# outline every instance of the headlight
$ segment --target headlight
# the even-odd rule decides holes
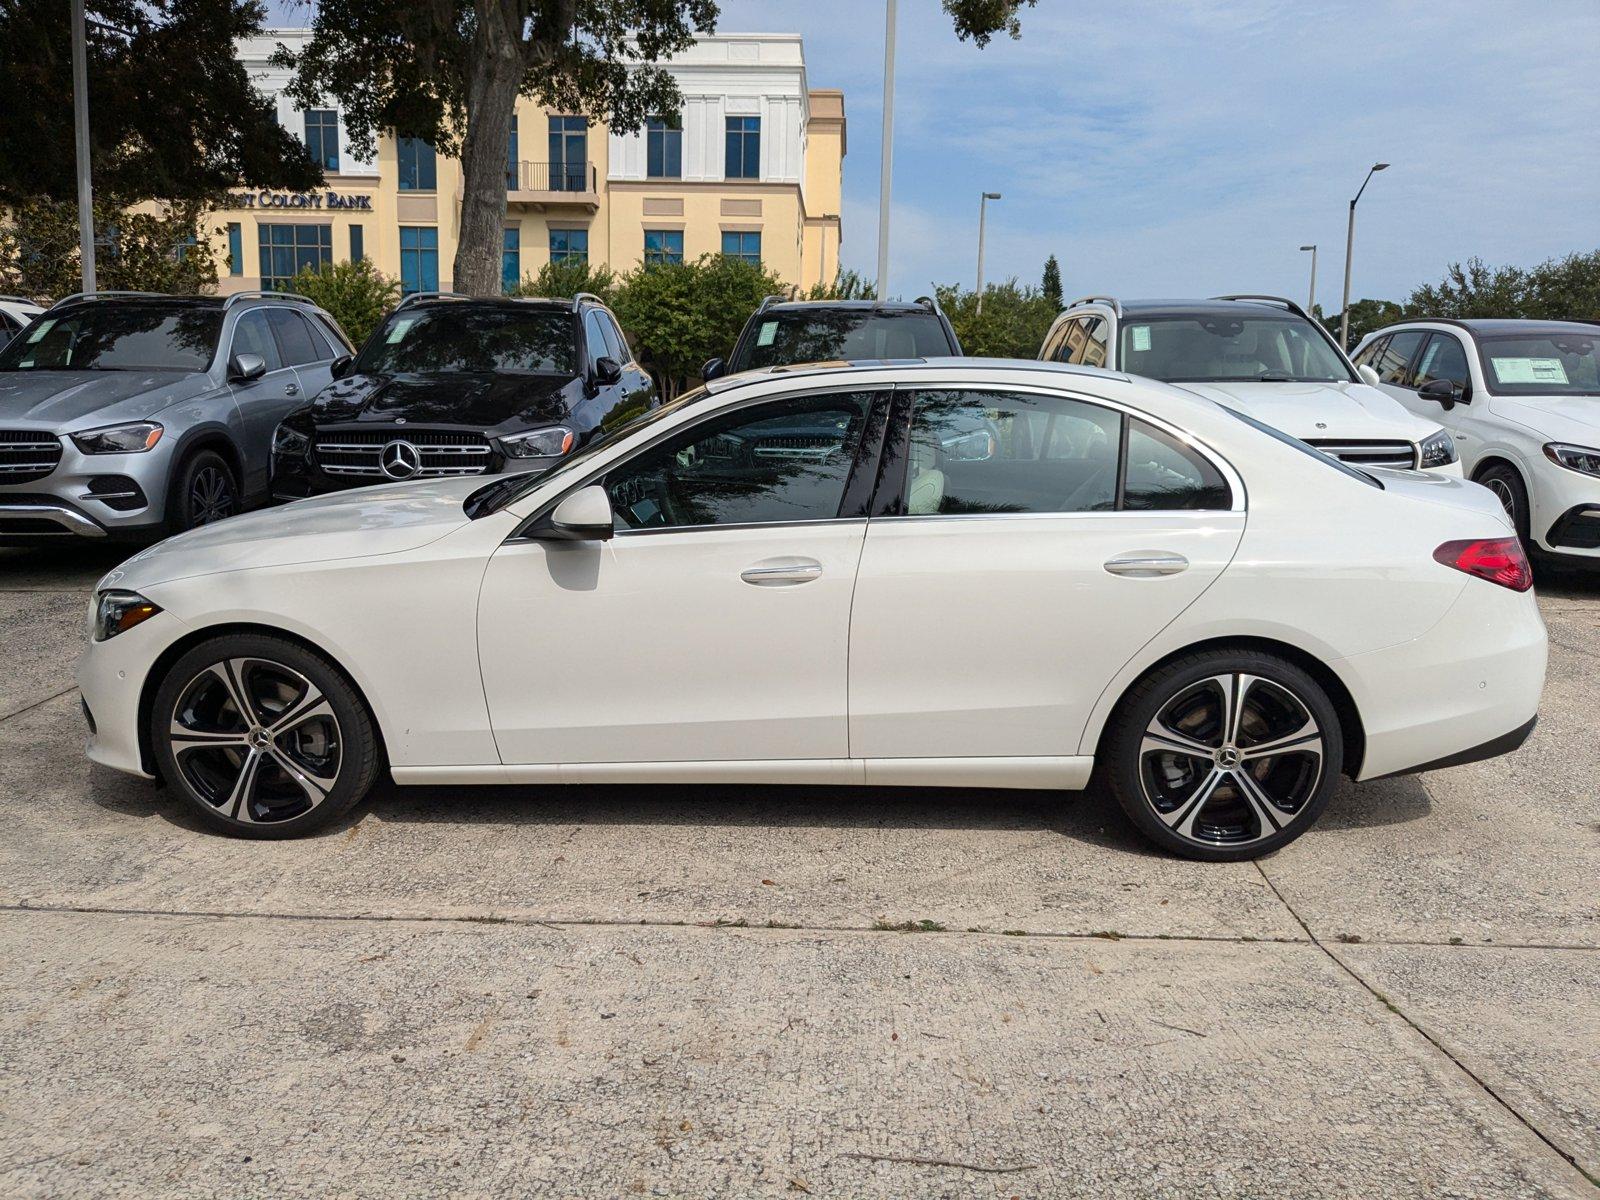
[[[152,422],[138,422],[88,431],[71,435],[79,450],[87,454],[136,453],[146,452],[158,444],[163,434],[163,426]]]
[[[1554,443],[1545,445],[1543,449],[1547,457],[1558,465],[1577,472],[1593,476],[1600,476],[1600,450],[1578,446]]]
[[[272,445],[273,456],[304,457],[308,452],[310,441],[306,435],[285,424],[279,424],[275,429]]]
[[[93,636],[95,641],[104,641],[123,633],[162,611],[159,607],[138,594],[130,591],[112,590],[99,593],[94,625]]]
[[[1450,435],[1443,429],[1423,439],[1420,445],[1420,468],[1425,469],[1440,467],[1455,462],[1457,458],[1456,448]]]
[[[521,434],[500,438],[501,443],[507,456],[520,458],[537,457],[554,457],[563,455],[570,451],[575,443],[575,436],[572,430],[558,425]]]

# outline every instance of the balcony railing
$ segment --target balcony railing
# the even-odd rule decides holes
[[[507,179],[508,191],[531,193],[563,193],[594,194],[597,190],[597,169],[594,163],[574,163],[522,161],[515,164],[515,171],[508,170]]]

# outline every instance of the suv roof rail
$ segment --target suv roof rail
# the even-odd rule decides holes
[[[572,298],[572,305],[573,311],[577,311],[582,302],[592,302],[607,308],[606,303],[603,298],[593,292],[581,291],[574,294]]]
[[[286,291],[257,289],[241,291],[229,294],[224,300],[224,310],[233,307],[236,303],[251,299],[281,299],[314,306],[314,301],[300,293]]]
[[[926,306],[930,312],[941,317],[945,315],[935,293],[917,297],[914,304]]]
[[[775,303],[780,303],[787,302],[790,298],[782,294],[771,294],[764,297],[761,302],[756,311],[757,314],[764,312]]]
[[[1284,305],[1286,309],[1295,314],[1310,320],[1310,315],[1294,301],[1285,297],[1263,294],[1232,294],[1216,296],[1211,299],[1227,301],[1262,301]]]
[[[0,301],[26,304],[35,306],[39,305],[37,301],[20,295],[4,294],[0,294]]]
[[[1097,303],[1108,305],[1120,320],[1123,314],[1120,302],[1116,297],[1100,295],[1089,295],[1074,300],[1064,306],[1063,311],[1082,305]]]
[[[410,293],[401,299],[395,310],[398,311],[414,304],[427,300],[447,299],[468,300],[474,298],[466,294],[453,291],[419,291]]]
[[[72,303],[106,299],[131,298],[173,298],[164,293],[145,291],[117,290],[81,292],[68,295],[55,302],[52,308],[59,307]]]

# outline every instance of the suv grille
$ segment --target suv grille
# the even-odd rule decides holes
[[[1411,442],[1398,440],[1307,439],[1308,444],[1333,457],[1349,463],[1414,470],[1418,465],[1416,448]]]
[[[389,429],[327,432],[316,437],[314,452],[317,464],[327,475],[387,478],[380,463],[384,447],[397,440],[408,443],[419,452],[422,466],[411,478],[430,478],[477,475],[490,472],[494,453],[485,435],[469,432],[414,430],[402,426]]]
[[[24,483],[44,478],[53,472],[62,457],[62,444],[56,436],[43,431],[0,430],[0,484]]]

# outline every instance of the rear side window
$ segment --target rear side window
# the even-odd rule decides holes
[[[1378,374],[1381,382],[1394,386],[1408,387],[1412,386],[1408,369],[1410,362],[1425,335],[1424,331],[1401,331],[1391,337],[1381,352],[1371,364]]]
[[[1051,360],[1076,365],[1104,366],[1107,358],[1108,323],[1104,319],[1096,317],[1084,317],[1065,322],[1060,338],[1053,349]]]
[[[1216,510],[1231,508],[1230,489],[1218,471],[1210,462],[1166,432],[1137,419],[1129,422],[1126,475],[1123,493],[1123,508],[1131,510]]]
[[[286,365],[294,366],[315,362],[326,357],[326,351],[314,337],[303,317],[296,313],[275,308],[268,310],[268,320],[277,338]]]

